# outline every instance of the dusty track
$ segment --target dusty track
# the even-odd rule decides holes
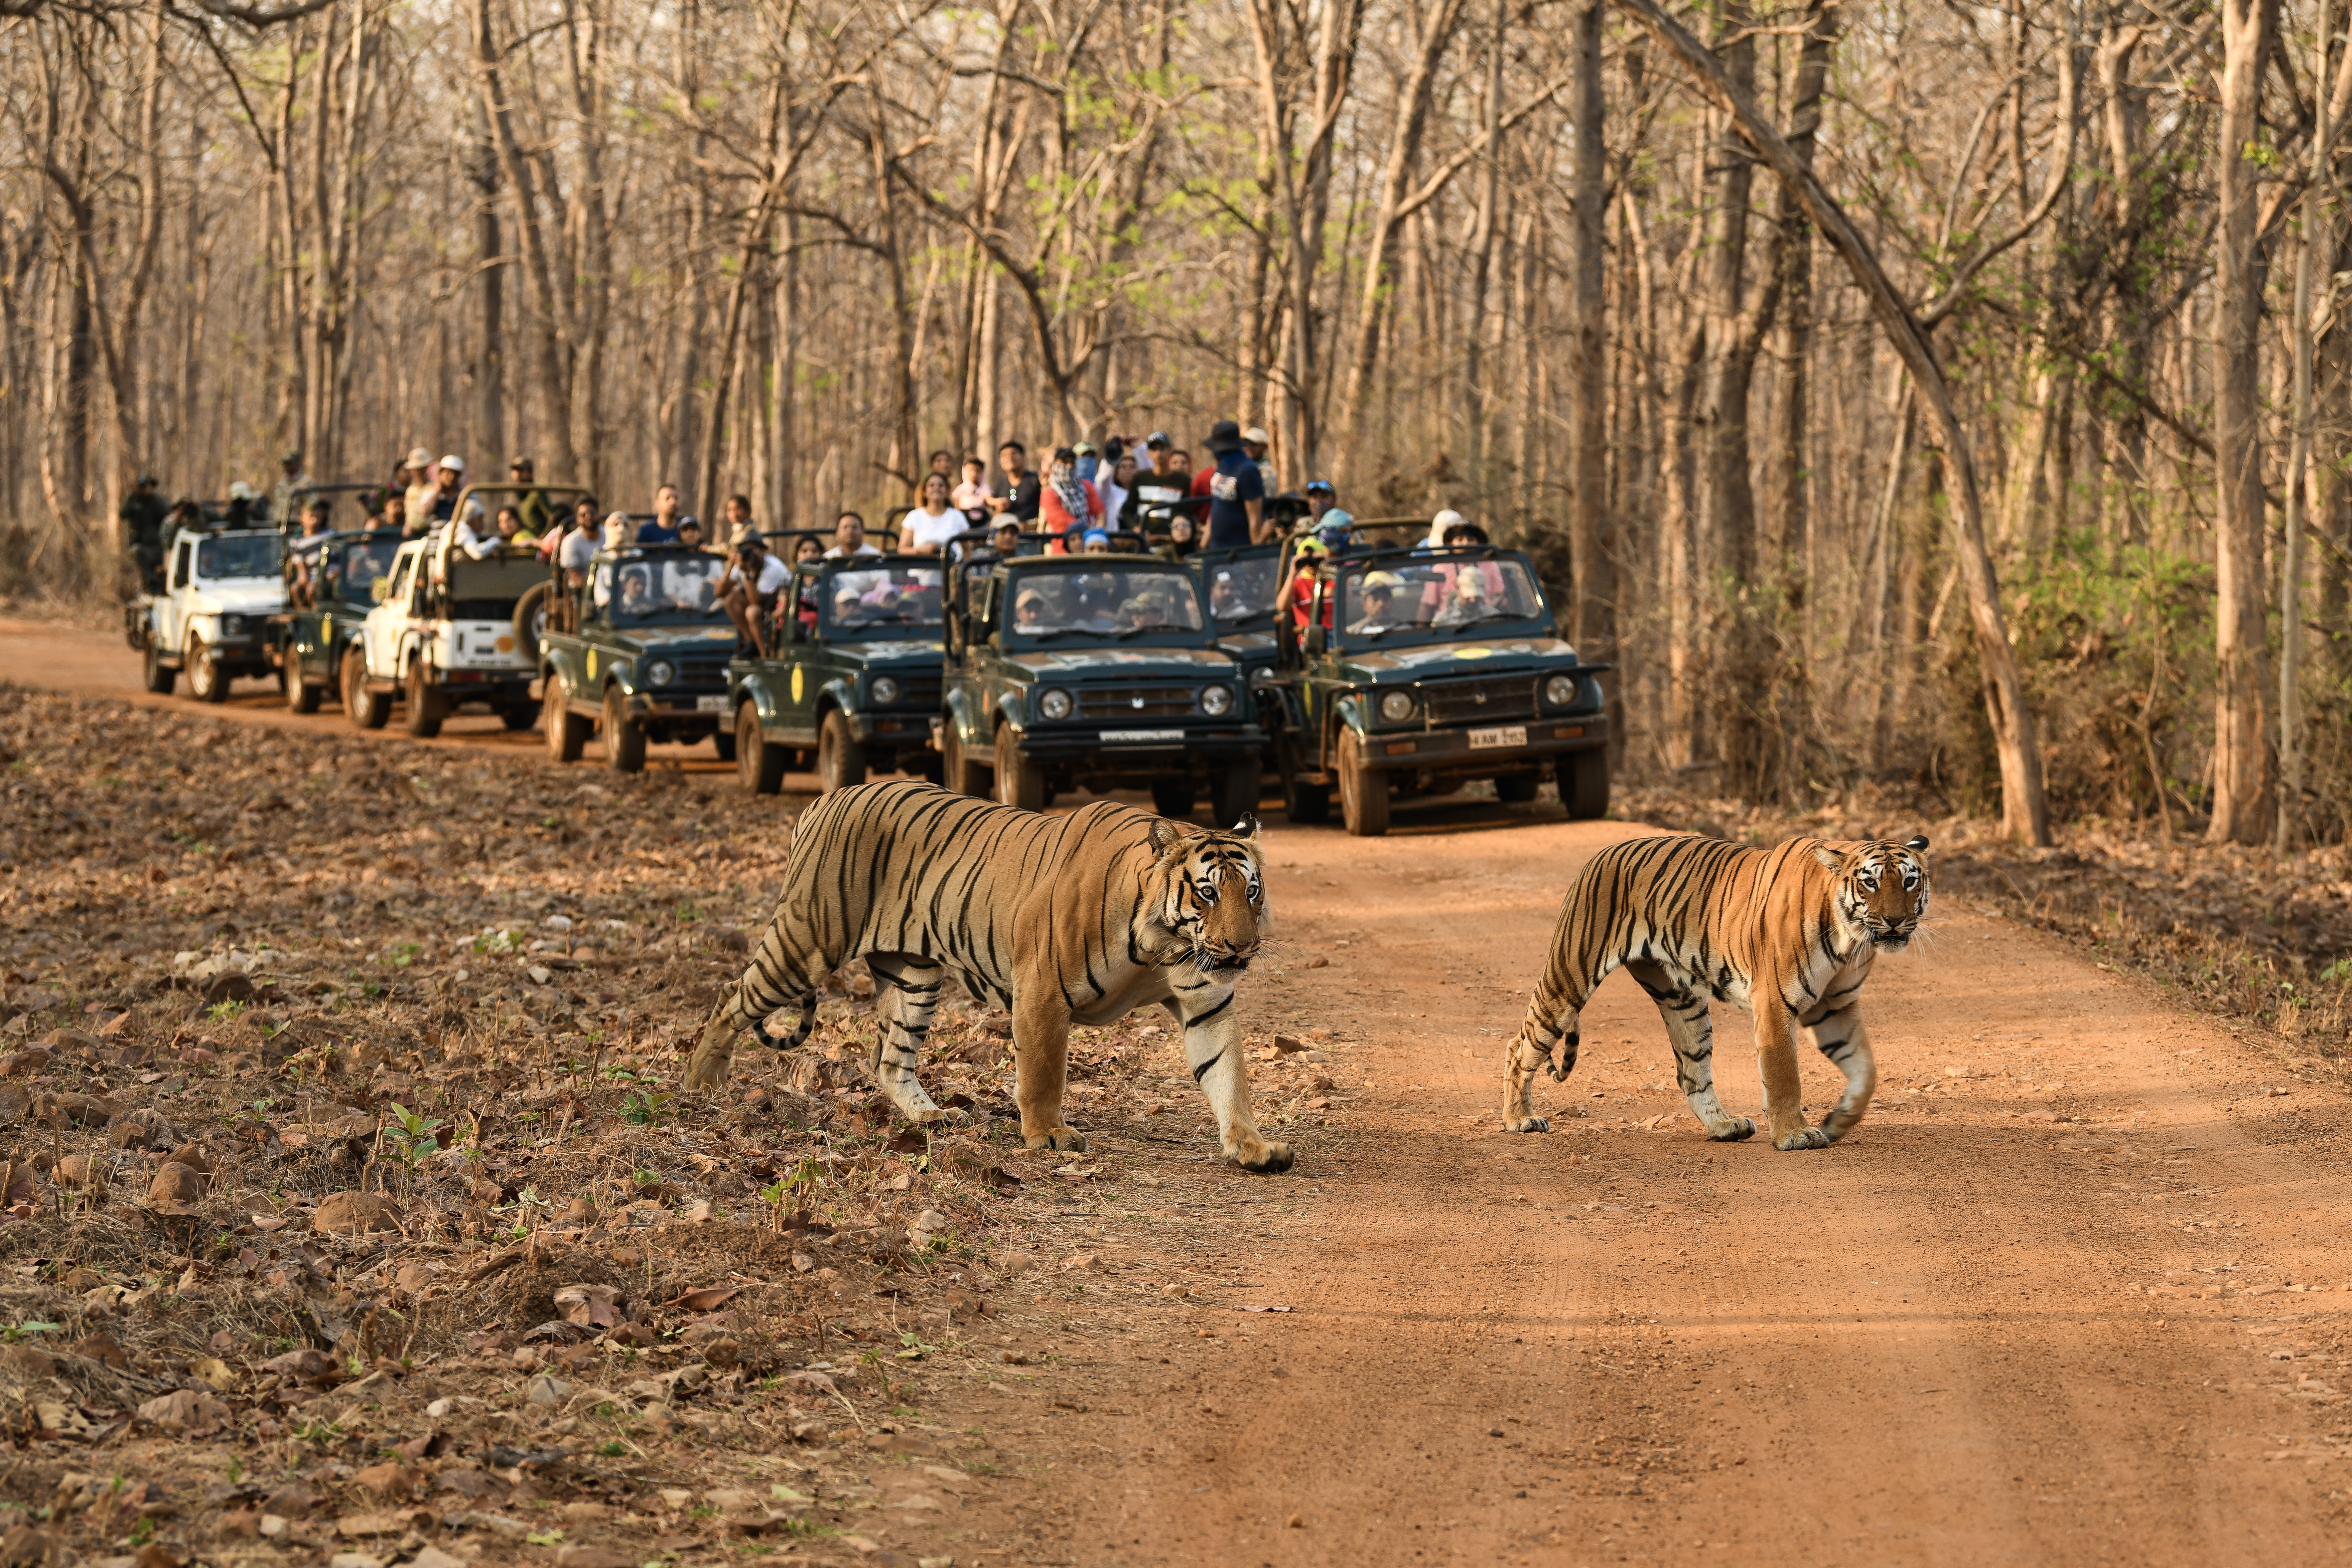
[[[1000,1256],[977,1349],[1002,1342],[1033,1365],[968,1359],[925,1392],[924,1425],[986,1433],[1004,1473],[923,1510],[880,1509],[866,1539],[884,1552],[994,1563],[2166,1563],[2339,1561],[2352,1545],[2352,1422],[2340,1397],[2352,1299],[2344,1098],[2303,1079],[2270,1042],[2176,1010],[2153,988],[1945,900],[1931,943],[1877,969],[1867,1003],[1885,1088],[1852,1140],[1821,1153],[1706,1143],[1678,1098],[1657,1016],[1626,979],[1612,979],[1586,1016],[1584,1066],[1540,1096],[1560,1132],[1512,1139],[1496,1131],[1500,1061],[1567,882],[1585,856],[1633,826],[1565,824],[1554,809],[1457,805],[1403,811],[1392,837],[1366,844],[1328,830],[1269,829],[1279,942],[1244,993],[1254,1037],[1326,1026],[1328,1062],[1259,1068],[1260,1106],[1297,1116],[1297,1172],[1253,1180],[1214,1162],[1202,1111],[1171,1045],[1149,1082],[1077,1102],[1095,1179],[1045,1184],[1007,1220],[1031,1261]],[[118,641],[0,623],[0,656],[14,679],[131,697],[137,667]],[[1741,1016],[1720,1021],[1726,1104],[1756,1104]],[[544,765],[528,738],[453,736]],[[224,717],[340,725],[238,702]],[[1835,1080],[1817,1061],[1805,1068],[1816,1109]]]

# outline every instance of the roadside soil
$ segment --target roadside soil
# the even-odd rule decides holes
[[[741,1051],[729,1105],[629,1118],[677,1075],[676,1047],[761,923],[797,797],[747,803],[726,778],[679,773],[625,781],[450,744],[402,753],[325,714],[261,734],[176,699],[170,717],[1,693],[10,832],[0,977],[27,1039],[116,1025],[148,1058],[124,1065],[71,1041],[26,1087],[122,1093],[224,1151],[196,1226],[133,1213],[162,1156],[149,1150],[100,1213],[37,1168],[31,1215],[0,1226],[0,1318],[33,1344],[89,1347],[41,1378],[14,1361],[0,1496],[45,1508],[43,1548],[129,1560],[142,1539],[205,1561],[451,1556],[600,1568],[772,1552],[804,1561],[1055,1564],[1436,1563],[2187,1563],[2341,1559],[2352,1546],[2347,1100],[2329,1065],[2291,1038],[2186,1011],[2176,996],[1945,892],[1929,937],[1870,982],[1882,1097],[1852,1139],[1818,1153],[1706,1143],[1680,1100],[1656,1014],[1622,976],[1595,998],[1577,1074],[1538,1091],[1559,1132],[1500,1133],[1501,1060],[1575,869],[1633,823],[1568,824],[1554,805],[1413,805],[1382,841],[1268,824],[1275,939],[1243,989],[1261,1115],[1300,1150],[1294,1173],[1253,1179],[1224,1165],[1175,1041],[1150,1018],[1082,1035],[1073,1073],[1084,1156],[1026,1155],[1011,1134],[997,1018],[958,1010],[929,1079],[969,1100],[975,1125],[936,1145],[896,1135],[847,1065],[866,1024],[852,974],[800,1057]],[[324,1199],[373,1181],[394,1095],[430,1103],[472,1155],[393,1177],[407,1225],[395,1237],[320,1235]],[[540,1333],[551,1296],[469,1287],[479,1268],[646,1282],[625,1294],[646,1332]],[[333,971],[224,1018],[177,956],[250,952],[266,939]],[[599,931],[612,979],[529,975],[548,911]],[[320,1114],[254,1010],[298,1041],[342,1048],[324,1157]],[[37,664],[0,628],[18,679],[96,681],[49,634]],[[1758,1103],[1737,1016],[1718,1019],[1726,1104]],[[105,1129],[26,1129],[19,1158],[110,1142]],[[216,1390],[220,1410],[139,1412],[195,1382]],[[321,1341],[340,1364],[307,1382],[278,1358]],[[137,814],[100,787],[108,773],[156,785]],[[414,1316],[412,1365],[390,1355],[387,1309]],[[192,752],[211,744],[240,782],[221,791]],[[106,1247],[97,1286],[58,1266]],[[706,1311],[688,1291],[706,1283],[742,1294]],[[1836,1078],[1805,1064],[1817,1110]]]

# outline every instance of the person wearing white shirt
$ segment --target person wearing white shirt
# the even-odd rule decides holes
[[[883,552],[866,541],[865,525],[861,515],[854,511],[845,511],[837,518],[835,545],[824,552],[826,559],[835,559],[856,556],[878,556]]]
[[[768,628],[773,598],[790,581],[792,574],[785,563],[767,552],[762,536],[747,526],[735,539],[734,554],[722,578],[721,601],[741,640],[763,658],[770,657]]]
[[[900,525],[899,549],[906,555],[939,555],[971,525],[963,513],[951,508],[949,484],[944,474],[933,473],[925,476],[921,504],[908,513]]]

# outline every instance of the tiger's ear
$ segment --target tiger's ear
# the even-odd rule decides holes
[[[1151,821],[1149,831],[1149,841],[1156,855],[1163,855],[1180,843],[1182,836],[1176,823],[1170,818],[1156,816]]]
[[[1914,851],[1926,851],[1929,847],[1929,841],[1925,835],[1916,835],[1905,843],[1904,848]]]
[[[1230,837],[1244,841],[1254,841],[1258,836],[1260,828],[1259,819],[1254,812],[1245,812],[1228,832]]]
[[[1825,868],[1834,873],[1843,870],[1843,858],[1826,845],[1817,843],[1812,847],[1811,853],[1818,862]]]

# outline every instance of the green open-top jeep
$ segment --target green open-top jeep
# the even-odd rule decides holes
[[[316,712],[324,694],[337,686],[346,655],[361,638],[366,618],[376,606],[373,584],[390,574],[403,537],[396,530],[351,530],[326,533],[289,542],[285,563],[289,610],[272,620],[274,641],[271,657],[279,668],[289,706],[297,713]]]
[[[721,600],[728,562],[719,555],[680,544],[631,544],[594,554],[581,584],[565,584],[560,575],[536,634],[541,684],[541,721],[550,756],[560,763],[579,760],[591,731],[601,729],[607,766],[623,773],[642,771],[648,742],[694,743],[709,737],[722,759],[734,755],[735,735],[728,726],[728,663],[737,638]]]
[[[939,758],[930,749],[930,731],[940,700],[942,600],[948,564],[938,558],[876,554],[803,560],[781,590],[769,658],[739,658],[727,668],[739,774],[752,793],[776,793],[788,768],[814,764],[822,791],[864,783],[869,772],[912,772],[937,779]]]
[[[1061,789],[1147,787],[1162,815],[1187,816],[1205,787],[1219,824],[1231,824],[1257,805],[1264,734],[1234,658],[1219,647],[1195,569],[1140,553],[1022,556],[997,561],[982,573],[957,574],[958,596],[949,616],[946,690],[939,740],[947,787],[1011,804],[1039,810]]]
[[[1348,832],[1367,837],[1387,831],[1391,795],[1444,793],[1471,780],[1490,779],[1504,802],[1532,801],[1544,776],[1556,776],[1561,801],[1573,818],[1603,816],[1608,805],[1607,721],[1596,676],[1610,667],[1583,663],[1558,635],[1533,567],[1524,552],[1486,545],[1432,551],[1376,546],[1293,558],[1310,588],[1304,616],[1286,605],[1280,622],[1279,672],[1268,688],[1288,814],[1295,822],[1324,821],[1336,784]]]

